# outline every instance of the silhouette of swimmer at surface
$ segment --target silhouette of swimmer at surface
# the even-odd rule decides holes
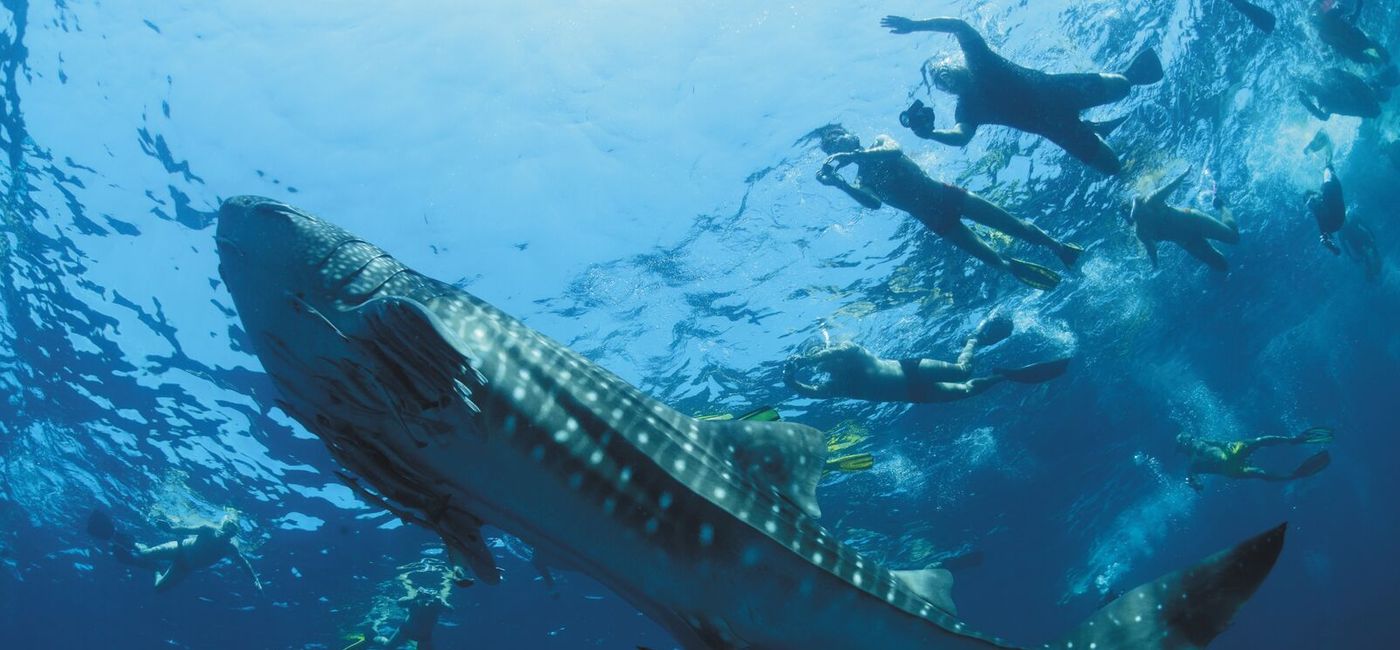
[[[170,531],[180,536],[178,539],[150,546],[134,542],[130,536],[117,531],[107,515],[95,511],[89,519],[88,531],[96,537],[110,541],[117,560],[136,567],[155,569],[154,587],[158,591],[163,591],[177,584],[194,571],[212,566],[226,558],[245,571],[258,591],[262,592],[262,585],[250,562],[236,545],[235,536],[238,526],[235,518],[231,515],[226,516],[216,525],[204,525],[193,527],[171,526]]]
[[[1307,111],[1319,120],[1328,121],[1332,115],[1339,115],[1366,118],[1379,117],[1382,111],[1382,103],[1390,99],[1393,87],[1400,83],[1400,73],[1392,66],[1369,82],[1350,72],[1337,68],[1324,69],[1318,76],[1302,79],[1299,100]]]
[[[1230,266],[1223,254],[1211,244],[1210,240],[1237,245],[1240,236],[1238,227],[1223,197],[1217,194],[1213,202],[1221,216],[1218,220],[1197,210],[1170,206],[1165,201],[1192,171],[1188,168],[1183,174],[1147,197],[1135,197],[1129,218],[1134,224],[1137,236],[1144,246],[1154,267],[1158,266],[1158,243],[1166,241],[1178,244],[1188,253],[1215,271],[1226,272]]]
[[[1312,15],[1312,23],[1317,30],[1321,40],[1346,58],[1359,63],[1374,64],[1385,64],[1390,62],[1390,55],[1388,51],[1358,27],[1357,24],[1364,2],[1360,0],[1349,14],[1343,4],[1334,0],[1325,0]]]
[[[1190,463],[1187,473],[1187,484],[1199,491],[1204,487],[1199,478],[1202,474],[1214,474],[1237,479],[1257,479],[1269,481],[1289,481],[1316,475],[1330,464],[1330,453],[1324,450],[1310,456],[1298,465],[1293,471],[1285,473],[1271,472],[1249,464],[1249,456],[1259,449],[1268,446],[1316,444],[1323,445],[1332,443],[1334,433],[1326,427],[1313,427],[1295,436],[1265,436],[1239,441],[1224,441],[1210,440],[1182,433],[1176,439],[1178,451],[1188,455]]]
[[[1011,334],[1012,324],[1007,318],[990,318],[983,321],[964,345],[956,361],[947,362],[923,358],[897,360],[880,358],[868,349],[850,342],[833,345],[811,353],[790,358],[784,367],[784,382],[804,398],[844,398],[886,402],[941,403],[960,400],[975,396],[1002,382],[1041,383],[1061,376],[1071,360],[1064,358],[1012,369],[997,369],[989,376],[973,377],[972,358],[976,349],[1000,342]]]
[[[966,66],[942,65],[932,69],[932,82],[938,89],[958,96],[954,127],[946,130],[933,131],[929,120],[914,131],[920,137],[955,146],[967,146],[980,125],[1001,125],[1045,137],[1077,159],[1105,174],[1115,174],[1122,169],[1118,156],[1103,139],[1121,123],[1123,118],[1102,124],[1081,120],[1080,111],[1125,99],[1133,86],[1156,84],[1164,77],[1160,61],[1151,50],[1142,51],[1123,74],[1099,73],[1051,74],[1017,65],[993,52],[979,33],[963,20],[948,17],[919,20],[889,15],[880,23],[897,35],[926,31],[954,34],[962,50]]]
[[[877,209],[886,204],[910,214],[935,233],[986,264],[1008,272],[1023,283],[1041,290],[1053,289],[1060,281],[1060,276],[1048,268],[998,253],[961,221],[965,217],[1021,240],[1052,250],[1066,266],[1072,266],[1083,251],[1077,246],[1056,240],[1028,221],[1014,217],[1003,209],[964,189],[932,179],[887,136],[879,136],[873,146],[863,149],[858,138],[838,124],[820,128],[821,149],[830,155],[817,175],[818,181],[841,190],[864,207]],[[853,163],[858,167],[855,183],[847,182],[838,172],[843,166]]]

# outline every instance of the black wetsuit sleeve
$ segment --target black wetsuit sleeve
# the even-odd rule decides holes
[[[969,69],[974,70],[999,63],[1002,58],[993,52],[978,31],[964,21],[959,20],[950,26],[950,31],[958,41]]]

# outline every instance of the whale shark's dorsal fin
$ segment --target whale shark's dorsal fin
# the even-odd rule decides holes
[[[950,615],[956,615],[956,607],[952,598],[951,590],[954,582],[952,574],[948,570],[940,568],[930,568],[921,570],[890,571],[894,576],[899,579],[918,595]]]
[[[825,439],[821,432],[809,426],[778,421],[732,420],[728,421],[702,421],[718,448],[729,455],[737,467],[751,480],[761,486],[766,486],[814,518],[821,515],[815,492],[824,463],[826,450]]]

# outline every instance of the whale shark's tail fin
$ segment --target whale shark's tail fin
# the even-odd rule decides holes
[[[1238,609],[1255,591],[1271,570],[1283,544],[1286,522],[1230,549],[1215,554],[1196,565],[1167,575],[1133,589],[1102,608],[1054,648],[1131,648],[1145,650],[1181,650],[1204,647],[1227,627]]]

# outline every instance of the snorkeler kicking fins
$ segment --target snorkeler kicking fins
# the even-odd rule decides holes
[[[360,476],[406,520],[438,533],[453,552],[466,554],[484,522],[497,526],[612,589],[669,631],[686,650],[813,648],[827,649],[1012,647],[1004,640],[974,631],[930,596],[924,576],[890,571],[856,552],[820,526],[815,491],[828,445],[816,429],[781,421],[702,421],[674,411],[588,360],[466,292],[416,273],[365,240],[290,206],[259,197],[236,197],[221,206],[217,231],[220,271],[256,353],[281,396],[279,406],[325,442],[334,458]],[[1200,647],[1220,632],[1269,572],[1283,543],[1282,526],[1186,570],[1149,583],[1102,610],[1065,640],[1078,648]]]

